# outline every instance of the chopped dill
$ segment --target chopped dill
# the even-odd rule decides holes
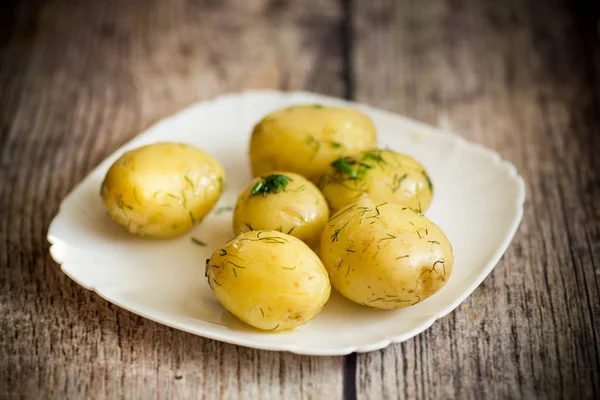
[[[378,241],[378,249],[379,247],[379,246],[382,241],[395,239],[397,237],[391,234],[388,233],[386,234],[387,236],[383,238]]]
[[[331,216],[330,222],[336,218],[337,218],[349,211],[355,207],[356,207],[356,204],[354,204],[341,211],[338,211],[332,218]]]
[[[289,235],[291,235],[295,228],[296,227],[292,227],[287,233]]]
[[[220,249],[219,254],[221,256],[223,256],[227,255],[227,251],[224,249]]]
[[[358,179],[359,175],[366,173],[366,170],[373,168],[371,165],[361,162],[352,157],[341,157],[336,160],[330,164],[334,168],[336,172],[342,175],[346,174],[351,179]]]
[[[206,243],[195,237],[191,237],[191,241],[196,244],[204,247],[205,245],[206,247]],[[208,263],[208,260],[207,261]]]
[[[223,206],[225,207],[220,207],[215,210],[215,215],[219,215],[225,212],[228,212],[233,210],[233,206]]]
[[[243,266],[242,266],[232,262],[233,261],[226,261],[229,263],[233,265],[234,267],[235,268],[239,268],[244,269],[247,267]]]
[[[428,241],[428,242],[434,244],[439,245],[441,244],[437,241]]]
[[[363,153],[362,159],[365,160],[372,160],[378,163],[379,164],[386,164],[385,160],[381,155],[380,151],[368,151]]]
[[[244,224],[248,229],[252,231],[253,230],[254,230],[252,226],[250,226],[252,225],[248,223],[244,223]]]
[[[190,220],[192,225],[195,225],[196,224],[196,220],[192,212],[190,211],[189,210],[189,214]]]
[[[308,146],[312,148],[313,152],[311,159],[311,160],[315,158],[321,147],[321,142],[317,140],[314,136],[310,135],[307,138],[306,143]]]
[[[192,189],[194,189],[194,185],[191,179],[186,175],[185,174],[184,178],[189,184]]]
[[[265,316],[264,312],[262,308],[259,308],[261,312],[263,318],[264,316],[265,318]]]
[[[423,173],[427,181],[428,185],[429,188],[432,193],[433,191],[433,185],[430,177],[426,171],[424,169]]]
[[[346,252],[353,253],[355,253],[357,251],[348,249],[347,248]]]
[[[401,176],[401,177],[396,174],[394,176],[393,181],[391,185],[389,185],[390,189],[395,193],[401,186],[402,182],[407,178],[408,174],[406,172],[405,174]]]
[[[280,325],[281,324],[277,324],[274,328],[266,330],[264,331],[273,331],[277,329]]]
[[[405,255],[397,257],[396,256],[396,260],[398,260],[409,257],[411,256],[407,254],[408,255]]]
[[[341,228],[335,229],[334,233],[330,236],[330,238],[331,242],[335,242],[339,241],[339,233],[348,225],[349,221],[347,221]]]
[[[261,177],[262,180],[256,183],[253,187],[251,191],[251,196],[260,195],[265,196],[268,194],[277,193],[285,190],[288,183],[293,180],[284,175],[277,174],[274,174]]]
[[[334,141],[332,141],[329,143],[331,148],[338,149],[339,149],[345,146],[342,143]]]
[[[378,216],[379,215],[380,215],[379,207],[381,207],[387,204],[387,202],[383,203],[382,203],[378,205],[375,208]]]
[[[298,267],[296,266],[292,267],[282,267],[282,269],[289,270],[294,270]]]
[[[314,104],[312,107],[316,109],[320,109],[324,108],[324,106],[320,104]]]
[[[360,210],[362,210],[361,215],[361,217],[365,215],[368,212],[372,211],[374,209],[364,206],[360,207],[357,208]]]
[[[176,200],[181,203],[182,202],[181,199],[173,194],[169,193],[167,193],[167,197],[168,196]]]
[[[125,203],[122,198],[122,195],[119,195],[117,198],[117,206],[121,209],[126,208],[130,210],[133,210],[133,207]]]

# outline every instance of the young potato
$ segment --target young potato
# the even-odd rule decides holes
[[[314,317],[328,301],[331,289],[327,273],[321,261],[313,251],[299,239],[277,231],[251,231],[242,234],[215,251],[206,263],[206,275],[210,286],[217,299],[231,313],[248,324],[265,331],[282,331],[296,328]]]
[[[313,182],[317,182],[321,174],[326,171],[331,162],[343,155],[376,146],[376,131],[369,117],[356,110],[318,105],[306,105],[286,108],[269,114],[256,125],[253,131],[250,146],[250,157],[254,177],[278,170],[291,171],[304,176]]]
[[[233,229],[236,234],[253,230],[275,230],[292,235],[307,243],[312,247],[318,245],[324,227],[329,217],[329,210],[327,202],[317,187],[309,181],[297,174],[286,172],[277,172],[273,174],[255,178],[245,190],[239,195],[235,208],[233,218]]]
[[[426,211],[431,202],[433,194],[433,188],[430,177],[422,165],[409,156],[389,150],[367,150],[350,157],[342,157],[333,162],[329,170],[320,180],[319,186],[327,199],[332,210],[335,211],[358,198],[365,192],[376,201],[382,202],[386,201],[398,203],[422,212]]]
[[[225,180],[223,168],[212,156],[192,146],[176,143],[155,143],[126,152],[111,166],[101,186],[101,197],[110,217],[132,234],[157,238],[168,238],[183,234],[204,218],[218,200],[224,188]]]
[[[322,234],[321,245],[321,258],[329,274],[333,287],[350,300],[373,308],[392,309],[410,306],[416,304],[437,292],[448,280],[452,271],[454,258],[451,245],[441,229],[423,215],[408,207],[392,203],[377,203],[364,194],[359,200],[346,206],[331,218]]]

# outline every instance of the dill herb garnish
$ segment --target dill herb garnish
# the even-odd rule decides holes
[[[331,242],[335,242],[339,241],[339,233],[348,225],[349,221],[347,221],[341,228],[335,229],[334,233],[330,236],[330,238]]]
[[[389,185],[390,188],[394,193],[400,188],[403,181],[403,180],[407,178],[408,174],[406,172],[404,175],[400,176],[397,174],[394,175],[393,181],[391,185]]]
[[[191,241],[196,244],[202,246],[206,246],[206,243],[195,237],[191,237]],[[208,260],[207,261],[208,263]]]
[[[260,195],[265,196],[268,194],[277,193],[285,190],[288,183],[293,180],[284,175],[277,174],[274,174],[261,177],[262,180],[256,183],[253,187],[251,191],[251,196]]]
[[[359,161],[352,157],[341,157],[330,164],[335,170],[338,173],[342,175],[347,175],[351,179],[358,179],[359,175],[365,174],[367,170],[373,168],[372,166],[363,162]]]

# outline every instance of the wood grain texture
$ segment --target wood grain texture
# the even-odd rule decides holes
[[[195,101],[250,88],[301,88],[340,96],[343,91],[339,37],[341,9],[337,3],[262,1],[79,1],[21,2],[16,8],[3,5],[0,68],[0,97],[1,159],[0,182],[0,398],[198,398],[253,398],[342,397],[343,359],[302,357],[293,354],[258,351],[208,340],[162,326],[119,309],[69,280],[49,257],[45,232],[62,198],[102,159],[150,124]]]
[[[465,1],[381,1],[355,2],[354,83],[356,98],[457,132],[468,139],[496,150],[505,158],[515,164],[527,183],[527,200],[523,222],[513,243],[493,273],[458,310],[437,322],[432,328],[410,341],[357,357],[357,398],[380,398],[598,398],[600,394],[600,374],[598,348],[600,341],[600,266],[599,262],[600,162],[595,152],[600,148],[600,48],[598,34],[585,25],[595,21],[589,10],[568,7],[570,2],[550,1],[540,3],[517,0],[497,2]]]
[[[0,2],[0,398],[369,398],[599,398],[600,390],[600,158],[595,155],[600,147],[600,43],[597,27],[598,9],[589,9],[583,1],[549,0],[542,7],[537,1],[415,0],[303,0],[226,0],[131,1],[31,0]],[[102,159],[153,122],[197,100],[250,88],[304,89],[363,101],[456,131],[468,139],[490,147],[515,164],[526,180],[528,197],[523,222],[511,247],[493,273],[461,307],[412,340],[372,353],[338,357],[309,357],[253,350],[215,342],[165,327],[117,308],[67,279],[48,255],[47,228],[62,198]]]

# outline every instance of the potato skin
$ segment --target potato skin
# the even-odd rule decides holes
[[[320,188],[327,199],[333,212],[354,201],[365,192],[376,201],[382,202],[386,201],[395,202],[423,212],[427,211],[433,196],[433,187],[431,179],[423,166],[415,160],[409,156],[389,150],[367,150],[346,158],[346,163],[354,172],[350,175],[340,164],[341,160],[336,160],[322,177],[319,183]]]
[[[376,146],[376,131],[369,117],[356,110],[316,105],[305,105],[286,108],[272,113],[263,118],[254,128],[250,145],[250,158],[254,176],[264,175],[272,171],[281,170],[297,173],[316,183],[322,173],[326,171],[330,163],[342,155]]]
[[[218,200],[224,188],[225,178],[222,166],[210,155],[192,146],[178,143],[155,143],[126,152],[109,168],[101,187],[101,197],[110,217],[129,232],[136,235],[157,238],[166,238],[178,236],[186,232],[205,217]]]
[[[252,230],[278,230],[298,238],[312,247],[318,245],[322,231],[329,217],[329,208],[324,197],[317,187],[305,178],[297,174],[286,172],[274,172],[273,174],[290,178],[284,189],[279,191],[265,194],[256,193],[251,194],[256,185],[265,181],[264,177],[255,178],[239,196],[233,213],[233,228],[235,235]]]
[[[206,263],[206,274],[208,282],[215,296],[226,309],[241,320],[252,326],[265,331],[282,331],[296,328],[314,317],[328,301],[331,288],[326,270],[317,255],[305,244],[295,237],[276,231],[251,231],[242,234],[215,251]]]
[[[331,218],[322,234],[321,245],[321,258],[330,276],[332,286],[350,300],[373,308],[388,309],[402,308],[416,304],[437,292],[448,280],[452,271],[454,258],[450,243],[441,229],[421,214],[407,207],[392,203],[377,203],[364,194],[359,200],[346,206]]]

